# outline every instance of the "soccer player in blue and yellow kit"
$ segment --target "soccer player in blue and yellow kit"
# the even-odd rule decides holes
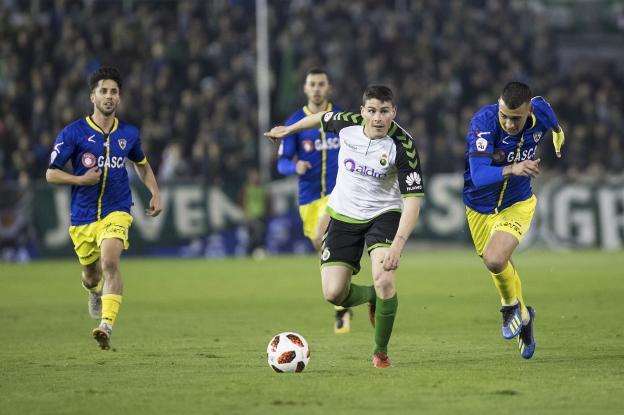
[[[557,157],[561,156],[561,147],[566,139],[551,105],[542,97],[533,97],[528,86],[519,82],[510,82],[505,86],[497,103],[483,107],[472,117],[467,138],[467,143],[463,195],[469,227],[476,250],[490,273],[501,297],[502,331],[504,339],[511,339],[517,336],[520,353],[523,358],[530,359],[535,351],[535,342],[533,332],[535,310],[526,304],[522,295],[521,281],[517,270],[511,259],[512,254],[529,229],[537,201],[531,189],[531,178],[538,176],[540,159],[536,157],[537,146],[548,131],[552,130],[554,145]]]
[[[326,211],[328,198],[335,185],[337,170],[337,162],[340,145],[339,139],[336,134],[323,132],[319,127],[298,132],[284,137],[280,145],[278,153],[278,172],[284,175],[298,174],[299,178],[299,210],[303,225],[304,235],[310,239],[315,249],[319,252],[321,244],[321,238],[329,223],[329,216]],[[288,127],[309,115],[325,111],[342,111],[329,101],[330,83],[327,72],[316,67],[307,72],[303,90],[308,99],[307,105],[292,114],[285,123]],[[341,307],[336,307],[336,319],[334,327],[335,333],[343,334],[350,332],[350,320],[352,316],[352,310]]]
[[[134,126],[120,121],[114,116],[119,105],[122,80],[118,69],[110,67],[102,67],[93,73],[89,79],[90,97],[93,107],[93,114],[74,122],[63,129],[57,137],[46,174],[48,183],[71,185],[71,225],[69,232],[82,268],[82,284],[89,292],[89,312],[92,318],[101,320],[100,325],[91,332],[103,351],[109,349],[112,330],[122,299],[122,283],[120,271],[120,257],[123,250],[128,248],[128,231],[133,219],[130,213],[132,197],[125,165],[126,158],[133,163],[138,175],[152,194],[147,214],[155,218],[161,211],[160,193],[154,174],[142,150],[139,130]],[[64,172],[63,167],[71,160],[73,173]]]

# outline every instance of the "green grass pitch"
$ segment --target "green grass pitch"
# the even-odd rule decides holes
[[[523,413],[532,414],[622,413],[624,390],[624,255],[620,252],[556,252],[533,249],[515,255],[528,303],[537,309],[536,332],[537,352],[531,361],[521,359],[515,342],[501,339],[499,304],[491,278],[471,250],[411,250],[404,254],[398,274],[399,310],[389,351],[395,367],[381,371],[371,367],[372,337],[365,306],[356,308],[351,334],[336,336],[332,332],[333,308],[322,300],[317,260],[311,256],[268,258],[262,261],[242,259],[215,261],[201,260],[123,259],[122,268],[126,294],[113,335],[113,351],[99,351],[89,332],[96,324],[87,316],[87,294],[80,286],[78,261],[48,261],[22,265],[0,264],[0,414],[283,414]],[[273,334],[291,329],[304,335],[313,350],[309,367],[302,374],[276,374],[267,366],[265,349]],[[371,283],[367,261],[356,281]]]

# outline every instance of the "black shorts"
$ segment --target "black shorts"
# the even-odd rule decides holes
[[[355,276],[360,270],[360,261],[365,243],[369,254],[374,248],[390,246],[396,234],[402,212],[394,211],[389,211],[365,223],[349,223],[331,218],[327,231],[323,238],[321,250],[321,267],[328,265],[343,265],[352,269]]]

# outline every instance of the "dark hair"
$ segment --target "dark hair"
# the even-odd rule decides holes
[[[327,78],[329,82],[330,80],[330,78],[328,73],[323,69],[316,67],[315,68],[311,68],[311,69],[307,71],[305,78],[310,75],[325,75]]]
[[[381,85],[372,85],[367,87],[363,94],[362,101],[363,106],[367,100],[373,99],[377,99],[382,102],[391,102],[394,106],[393,97],[393,92],[389,87]]]
[[[532,97],[532,93],[530,87],[524,83],[518,82],[513,81],[508,83],[503,89],[501,96],[502,100],[509,109],[515,109],[519,107],[523,104],[530,101]]]
[[[107,79],[115,81],[117,84],[120,91],[122,87],[122,80],[121,75],[118,69],[114,67],[101,67],[90,75],[88,82],[90,91],[93,91],[97,86],[100,80],[105,80]]]

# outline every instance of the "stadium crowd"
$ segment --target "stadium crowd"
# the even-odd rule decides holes
[[[258,132],[256,87],[256,21],[252,0],[114,1],[85,0],[81,1],[29,2],[5,0],[0,3],[0,181],[26,185],[43,177],[54,138],[62,126],[90,112],[86,76],[101,64],[117,65],[124,75],[122,118],[141,127],[144,148],[160,180],[202,178],[206,183],[236,189],[244,182],[249,168],[257,167],[258,145],[264,144]],[[359,108],[359,92],[370,82],[391,85],[398,97],[398,121],[417,138],[426,174],[462,171],[468,121],[479,106],[494,102],[503,84],[512,79],[528,82],[536,95],[544,95],[552,104],[568,137],[563,159],[555,163],[551,149],[543,150],[548,169],[563,172],[621,172],[624,167],[624,147],[620,133],[624,130],[624,74],[608,61],[592,61],[563,66],[558,60],[556,43],[547,21],[525,1],[437,1],[351,2],[298,0],[269,2],[271,58],[273,75],[272,122],[281,122],[305,101],[300,88],[305,71],[314,66],[326,67],[332,77],[334,101],[346,108]]]

